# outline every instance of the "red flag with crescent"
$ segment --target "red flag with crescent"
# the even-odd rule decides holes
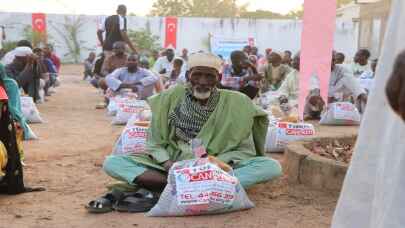
[[[42,33],[46,32],[46,15],[43,13],[33,13],[32,16],[32,30],[36,32]]]
[[[176,48],[177,44],[177,27],[178,21],[177,17],[166,17],[165,21],[166,21],[165,25],[166,24],[165,28],[166,32],[165,41],[165,46],[163,47],[167,48],[169,47],[172,48]]]

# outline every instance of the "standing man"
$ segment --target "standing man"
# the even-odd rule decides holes
[[[127,9],[125,5],[119,5],[117,11],[117,15],[113,15],[106,18],[104,22],[101,24],[101,28],[97,32],[97,36],[100,43],[102,45],[105,56],[106,59],[113,54],[113,46],[115,42],[120,41],[124,41],[129,46],[131,50],[135,53],[137,52],[135,47],[130,40],[127,34],[127,19],[126,17]],[[103,39],[103,34],[105,31],[105,39]]]

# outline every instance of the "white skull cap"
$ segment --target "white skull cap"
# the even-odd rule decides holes
[[[19,57],[23,57],[33,54],[32,49],[28,47],[18,47],[14,49],[15,56]]]
[[[208,67],[216,69],[219,72],[221,72],[222,68],[222,61],[220,58],[213,54],[209,53],[197,53],[189,55],[189,59],[187,64],[189,70],[195,67]]]

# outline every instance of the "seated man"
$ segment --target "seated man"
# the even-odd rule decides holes
[[[157,76],[150,71],[146,69],[138,67],[138,56],[135,54],[133,54],[128,57],[126,64],[126,67],[119,68],[114,71],[106,77],[106,84],[112,91],[117,92],[122,89],[130,89],[134,92],[137,93],[140,99],[145,99],[152,95],[153,95],[153,90],[155,83],[159,80],[158,76]]]
[[[27,94],[33,98],[35,102],[43,101],[40,96],[40,91],[44,89],[45,84],[40,82],[41,77],[45,75],[46,71],[40,61],[39,57],[33,54],[32,50],[28,47],[17,47],[15,50],[15,57],[12,63],[6,66],[6,71],[7,75],[17,81],[20,88],[23,88],[26,94]]]
[[[185,64],[183,59],[177,58],[173,60],[173,69],[170,75],[170,76],[169,80],[165,83],[165,89],[167,89],[178,84],[179,83],[186,83],[186,75],[185,77],[186,72],[183,71],[182,68],[184,64]]]
[[[264,147],[267,129],[269,122],[266,113],[253,103],[248,97],[233,91],[217,89],[216,86],[219,81],[219,73],[221,69],[221,59],[211,54],[199,53],[190,55],[188,65],[190,71],[189,78],[189,86],[179,85],[153,97],[149,101],[153,114],[147,141],[148,154],[132,156],[109,156],[104,163],[104,170],[112,177],[131,185],[135,185],[155,193],[163,190],[167,183],[167,173],[175,162],[194,158],[190,143],[191,139],[200,139],[209,154],[230,165],[234,168],[234,173],[244,188],[248,188],[259,183],[268,181],[281,175],[281,165],[276,161],[264,155]],[[104,201],[96,201],[101,203],[106,202],[104,197]],[[96,203],[92,206],[101,206]]]
[[[129,56],[125,53],[126,51],[126,46],[125,42],[117,41],[119,42],[115,42],[113,46],[113,50],[114,54],[105,59],[101,69],[101,73],[102,77],[105,77],[116,69],[124,67],[127,61],[128,57]],[[105,79],[100,79],[99,82],[99,87],[105,91],[107,89],[107,85]]]
[[[245,94],[252,99],[256,97],[259,91],[260,80],[262,80],[262,76],[258,74],[256,66],[251,63],[248,58],[245,52],[241,51],[235,51],[231,53],[231,65],[225,65],[223,69],[222,74],[221,84],[222,88],[227,89],[238,91]]]
[[[336,65],[335,55],[332,55],[332,72],[329,83],[328,100],[328,104],[338,102],[350,101],[356,104],[358,109],[359,109],[360,113],[364,113],[364,107],[367,102],[367,94],[365,90],[361,87],[360,83],[356,77],[345,67],[340,65]]]
[[[94,74],[93,73],[94,63],[95,65],[96,54],[94,52],[90,52],[88,57],[84,62],[84,75],[83,80],[86,80],[89,76],[89,78],[93,78]]]
[[[359,49],[354,58],[354,61],[350,66],[351,73],[353,74],[355,78],[359,78],[364,72],[369,70],[371,69],[369,61],[370,56],[371,56],[370,52],[366,49]]]
[[[287,103],[291,106],[298,105],[299,93],[299,86],[300,57],[300,53],[297,53],[292,60],[292,69],[291,71],[281,85],[278,91],[280,95],[280,103]],[[306,102],[304,110],[304,120],[320,119],[321,113],[325,105],[325,103],[322,99],[320,95],[320,91],[319,78],[313,75],[310,80],[310,92],[306,99]]]
[[[264,84],[261,92],[274,91],[278,90],[287,75],[291,70],[289,66],[287,65],[282,64],[282,58],[280,54],[276,52],[272,52],[268,57],[268,63],[265,65],[260,69],[259,68],[259,73],[263,74],[264,76]]]

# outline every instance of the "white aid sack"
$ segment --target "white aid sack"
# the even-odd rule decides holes
[[[38,110],[34,102],[32,97],[24,96],[22,97],[21,98],[21,108],[24,116],[27,120],[28,123],[43,123],[43,119],[42,119]]]
[[[132,101],[123,103],[123,104],[118,107],[117,115],[113,118],[112,124],[117,125],[125,125],[132,116],[138,114],[144,110],[146,109],[150,109],[148,105],[145,101],[141,100],[135,100],[137,101]]]
[[[148,212],[147,216],[156,217],[183,216],[189,216],[226,213],[253,208],[254,204],[249,199],[245,191],[236,177],[233,175],[224,171],[216,165],[209,162],[208,158],[196,159],[176,162],[170,170],[168,177],[168,183],[160,198],[158,203]]]
[[[335,103],[329,104],[327,111],[323,113],[320,122],[321,125],[332,125],[347,126],[360,125],[361,120],[361,116],[358,110],[355,106],[355,105],[349,102],[337,102]]]
[[[131,127],[126,127],[123,131],[120,137],[117,141],[114,147],[113,151],[113,155],[133,155],[142,154],[146,153],[146,146],[147,134],[148,128],[139,126],[129,126]]]
[[[269,126],[266,138],[266,142],[265,146],[266,152],[283,152],[289,142],[300,141],[315,136],[315,129],[312,124],[298,123],[293,123],[279,122]]]

